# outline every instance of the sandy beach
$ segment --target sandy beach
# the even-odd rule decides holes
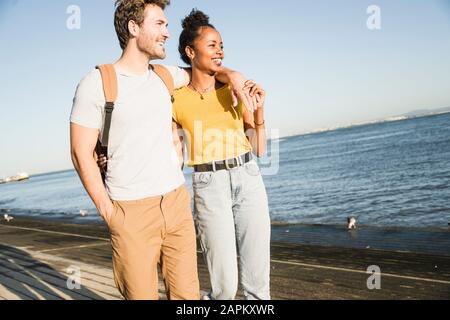
[[[365,299],[450,299],[450,232],[446,230],[423,230],[362,228],[352,233],[339,226],[272,226],[271,283],[272,296],[274,300],[345,299],[355,300]],[[114,300],[122,299],[115,286],[112,274],[111,251],[107,229],[101,224],[79,224],[24,218],[17,218],[10,222],[0,221],[0,300]],[[368,277],[367,268],[374,265],[381,269],[381,288],[370,290],[367,285]],[[198,252],[199,272],[202,293],[207,292],[209,287],[208,273],[201,252]],[[165,300],[164,285],[160,280],[160,298]],[[75,287],[74,277],[81,279],[80,289]],[[237,298],[242,299],[241,290]]]

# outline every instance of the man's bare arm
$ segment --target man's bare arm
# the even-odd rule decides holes
[[[84,186],[95,205],[99,213],[106,222],[109,223],[114,207],[103,184],[99,168],[95,159],[93,156],[98,138],[99,132],[97,129],[90,129],[71,123],[70,132],[71,130],[71,151],[72,161],[77,172]]]

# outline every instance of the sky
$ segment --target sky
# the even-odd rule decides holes
[[[256,80],[266,89],[267,99],[265,109],[268,129],[278,129],[281,136],[389,117],[420,109],[430,109],[450,106],[450,0],[287,0],[278,2],[263,0],[174,0],[166,10],[171,36],[166,47],[168,56],[164,63],[171,65],[183,65],[177,51],[178,39],[181,29],[181,19],[195,7],[205,12],[222,35],[225,47],[225,65],[241,72],[247,77]],[[69,118],[74,92],[79,81],[96,65],[116,61],[121,53],[113,25],[114,0],[0,0],[0,62],[0,178],[23,171],[33,174],[72,168],[69,149]],[[80,9],[79,28],[68,28],[67,23],[75,12],[68,10],[72,4]],[[380,9],[380,20],[373,20],[373,13],[366,10],[374,4]],[[368,21],[377,23],[378,29],[368,28]]]

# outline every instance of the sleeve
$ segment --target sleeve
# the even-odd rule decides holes
[[[186,72],[183,68],[172,66],[164,66],[168,69],[172,76],[173,77],[175,89],[179,89],[184,86],[187,85],[186,80]]]
[[[76,90],[70,117],[70,122],[89,128],[102,130],[103,125],[104,108],[105,100],[103,93],[101,76],[99,70],[94,70],[83,79],[79,84]]]

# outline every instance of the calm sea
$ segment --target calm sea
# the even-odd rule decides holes
[[[293,224],[321,224],[328,225],[343,224],[348,216],[356,216],[360,224],[375,226],[446,227],[450,221],[450,113],[439,115],[360,126],[314,134],[286,138],[279,141],[279,169],[277,174],[264,176],[269,198],[272,221]],[[22,215],[90,222],[100,221],[74,170],[33,176],[26,182],[0,185],[0,210],[14,216]],[[185,172],[187,183],[191,190],[191,172]],[[90,214],[84,218],[80,216],[80,210],[87,210]]]

